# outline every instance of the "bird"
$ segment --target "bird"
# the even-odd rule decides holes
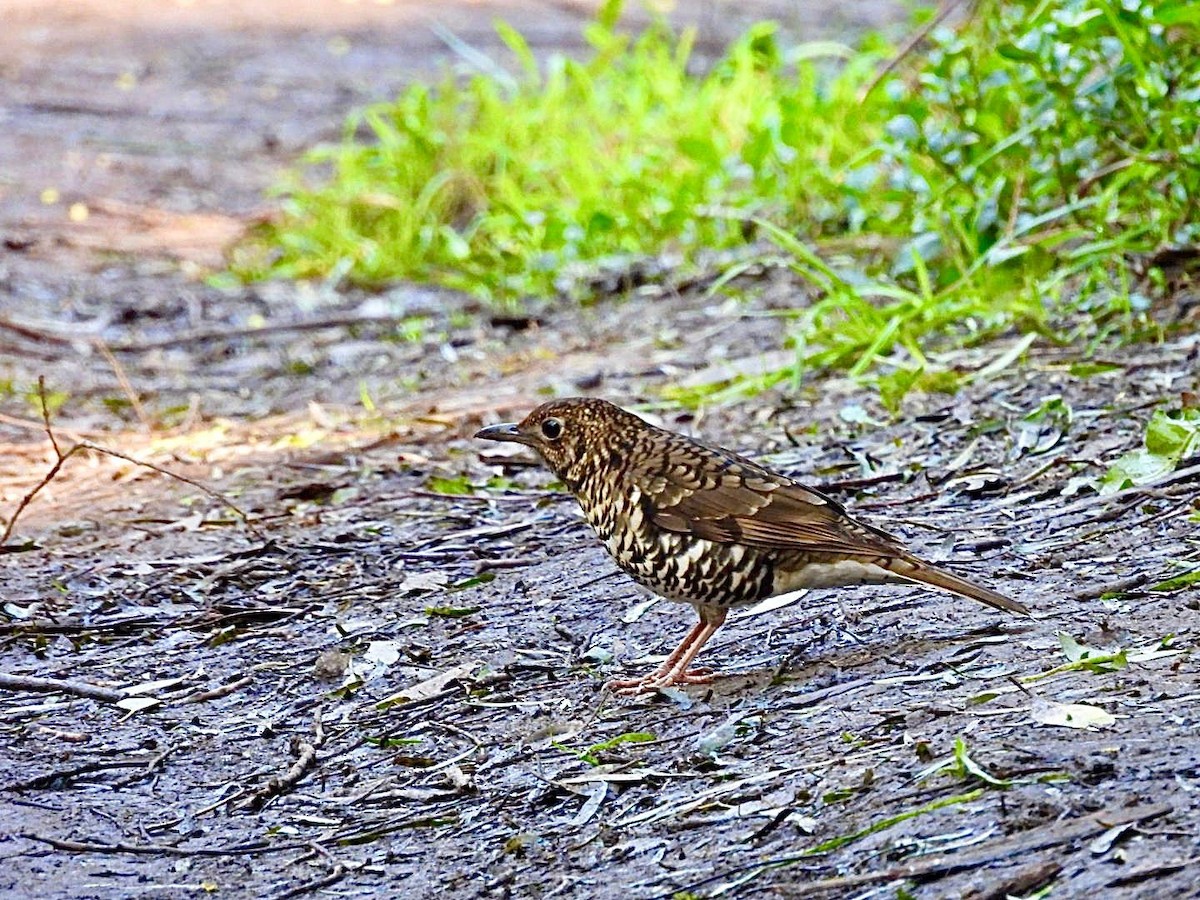
[[[699,620],[656,670],[639,678],[609,681],[608,687],[618,694],[635,695],[678,685],[711,683],[716,674],[709,668],[690,668],[700,650],[725,621],[729,609],[797,590],[895,582],[930,585],[1013,614],[1030,615],[1026,606],[994,590],[968,580],[911,553],[897,537],[852,517],[843,506],[826,494],[731,451],[659,427],[601,398],[554,399],[538,406],[520,422],[491,425],[475,433],[477,439],[522,444],[532,449],[576,498],[588,523],[618,566],[654,594],[695,607]]]

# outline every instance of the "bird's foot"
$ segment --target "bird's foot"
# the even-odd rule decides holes
[[[715,679],[716,673],[711,669],[702,667],[685,671],[657,671],[637,679],[611,680],[605,686],[614,693],[623,696],[635,696],[646,693],[651,693],[660,689],[674,686],[694,684],[709,684]]]

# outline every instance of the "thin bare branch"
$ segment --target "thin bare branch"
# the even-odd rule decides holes
[[[83,682],[31,676],[22,676],[0,673],[0,689],[38,693],[63,693],[85,698],[114,703],[126,697],[128,693],[123,690],[108,688]]]
[[[7,543],[22,513],[38,493],[55,478],[67,460],[81,450],[89,451],[113,457],[153,471],[196,488],[234,513],[256,538],[266,539],[260,530],[255,526],[247,513],[225,495],[192,478],[172,471],[155,464],[87,440],[78,441],[68,450],[64,452],[58,443],[50,421],[50,412],[45,387],[44,377],[39,376],[38,389],[44,428],[56,455],[56,461],[46,474],[22,499],[0,535],[0,548]]]
[[[307,848],[309,843],[303,842],[272,843],[265,841],[259,841],[227,847],[206,846],[191,848],[160,844],[132,844],[121,842],[110,844],[59,839],[34,833],[22,833],[20,837],[45,844],[63,851],[109,854],[162,855],[185,857],[204,856],[212,857],[249,855],[290,851]]]
[[[153,426],[130,380],[124,367],[104,341],[97,339],[94,344],[109,364],[113,371],[124,394],[141,425],[148,431],[152,430]]]
[[[172,471],[155,464],[89,441],[81,441],[72,451],[81,448],[114,457],[151,470],[168,477],[196,488],[227,508],[241,519],[251,533],[261,539],[265,539],[263,534],[255,526],[247,513],[225,495],[192,478]]]

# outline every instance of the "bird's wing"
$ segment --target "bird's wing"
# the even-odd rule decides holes
[[[635,468],[631,475],[656,526],[720,543],[736,543],[768,549],[855,554],[887,555],[904,552],[898,540],[885,532],[851,519],[837,501],[730,452],[682,439],[671,441],[663,454]]]

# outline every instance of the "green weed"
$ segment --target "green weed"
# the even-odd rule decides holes
[[[802,858],[826,853],[919,816],[950,806],[970,802],[980,798],[984,792],[981,787],[968,792],[940,799],[875,822],[859,831],[835,837],[802,852]]]
[[[1003,789],[1013,786],[1010,780],[1000,779],[992,775],[970,755],[966,742],[960,735],[955,741],[952,755],[929,766],[917,775],[917,780],[922,780],[938,773],[945,773],[964,781],[978,780],[989,786]]]
[[[817,257],[821,242],[780,228],[770,232],[795,274],[815,287],[816,301],[796,311],[796,364],[736,388],[751,390],[802,377],[805,368],[843,367],[855,376],[882,369],[875,379],[889,407],[931,376],[923,348],[935,337],[952,346],[970,346],[1011,327],[1089,348],[1112,336],[1154,336],[1143,320],[1150,301],[1131,284],[1128,261],[1139,253],[1200,238],[1200,19],[1191,3],[1094,0],[1019,2],[985,1],[966,27],[935,32],[930,50],[903,76],[883,86],[891,103],[883,137],[839,181],[873,186],[847,229],[875,237],[907,233],[893,254],[858,259],[851,276],[836,275]],[[703,390],[684,400],[705,399]]]
[[[600,765],[604,753],[624,744],[648,743],[657,740],[656,735],[649,732],[629,732],[620,734],[595,744],[584,750],[575,750],[557,742],[552,742],[552,746],[563,752],[574,756],[591,766]]]
[[[507,26],[497,26],[516,63],[517,75],[488,60],[474,78],[416,86],[351,118],[341,144],[312,151],[306,171],[287,186],[282,220],[236,256],[242,277],[323,277],[372,285],[402,277],[450,285],[502,306],[549,295],[588,300],[589,273],[665,254],[687,266],[703,251],[767,240],[761,263],[785,267],[809,289],[787,320],[793,362],[777,372],[692,389],[673,398],[696,403],[801,381],[810,370],[836,367],[875,382],[892,408],[913,388],[954,390],[967,376],[930,362],[929,348],[971,346],[1012,328],[1080,347],[1082,356],[1114,337],[1157,336],[1146,316],[1156,278],[1135,278],[1131,261],[1162,246],[1200,241],[1200,15],[1192,0],[983,0],[963,26],[934,30],[926,46],[877,86],[871,82],[886,49],[875,40],[856,51],[831,43],[783,49],[771,25],[754,26],[705,74],[694,74],[691,32],[676,36],[660,23],[631,38],[614,28],[622,4],[609,0],[586,31],[591,56],[582,62],[555,55],[539,67],[523,38]],[[1017,361],[1027,342],[986,367],[992,373]],[[732,290],[744,261],[728,269],[715,289]]]
[[[496,66],[464,83],[449,76],[434,88],[417,84],[392,102],[371,107],[351,118],[343,143],[311,152],[309,166],[332,174],[314,187],[294,181],[284,202],[285,220],[267,234],[270,251],[239,254],[242,275],[343,276],[367,285],[406,277],[448,284],[501,304],[573,289],[564,277],[574,267],[653,255],[668,249],[693,252],[745,243],[742,217],[767,214],[841,230],[842,213],[828,201],[841,195],[840,170],[879,135],[883,116],[855,100],[878,57],[833,45],[805,49],[811,56],[851,56],[834,78],[822,77],[818,59],[803,58],[790,65],[768,24],[753,27],[705,76],[691,74],[692,32],[677,37],[655,25],[633,40],[614,29],[621,4],[609,1],[586,33],[593,55],[584,63],[555,55],[540,69],[521,35],[501,24],[499,31],[520,67],[520,76],[506,76]]]
[[[1156,409],[1146,428],[1143,447],[1125,454],[1114,463],[1100,480],[1099,489],[1101,494],[1108,494],[1129,487],[1148,483],[1174,472],[1181,460],[1200,453],[1200,407],[1184,407],[1177,409]]]
[[[1054,667],[1046,671],[1021,678],[1022,683],[1032,683],[1069,672],[1087,671],[1096,674],[1106,674],[1124,669],[1131,663],[1142,663],[1178,655],[1184,651],[1172,647],[1173,635],[1168,635],[1156,644],[1140,648],[1107,650],[1102,650],[1081,644],[1065,632],[1059,632],[1058,637],[1062,651],[1068,662]]]

